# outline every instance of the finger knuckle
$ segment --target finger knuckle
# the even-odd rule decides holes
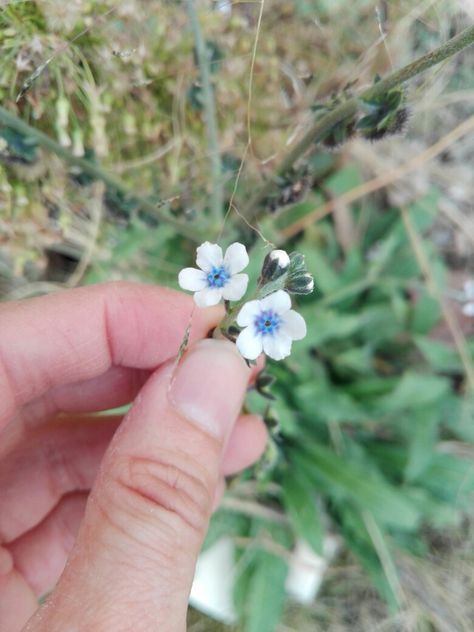
[[[139,521],[152,529],[154,524],[159,524],[161,538],[169,536],[175,543],[177,534],[181,534],[188,538],[201,538],[206,528],[212,504],[212,482],[199,464],[185,457],[163,453],[159,458],[129,457],[116,463],[110,473],[109,492],[112,496],[110,506],[125,516],[133,516],[134,522]]]

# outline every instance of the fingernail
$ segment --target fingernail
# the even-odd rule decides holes
[[[178,367],[170,387],[169,396],[170,401],[176,410],[190,421],[212,435],[224,440],[229,434],[240,411],[247,386],[249,375],[249,370],[231,342],[208,339],[197,343]]]

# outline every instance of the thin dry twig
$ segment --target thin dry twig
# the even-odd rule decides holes
[[[221,508],[264,519],[280,524],[288,524],[289,520],[284,514],[273,509],[252,501],[244,500],[231,496],[225,495],[221,502]]]
[[[474,392],[474,365],[467,349],[466,340],[455,315],[450,305],[444,298],[436,283],[430,264],[420,237],[412,222],[408,210],[402,206],[401,211],[401,216],[415,256],[426,283],[429,292],[439,303],[445,320],[457,349],[460,358],[464,368],[466,377],[472,391]]]

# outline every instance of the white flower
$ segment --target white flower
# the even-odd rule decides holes
[[[295,311],[291,309],[291,300],[288,294],[283,290],[279,290],[262,299],[250,301],[243,306],[237,317],[237,324],[244,328],[237,338],[236,344],[241,354],[249,360],[255,360],[263,350],[269,357],[279,361],[290,354],[292,341],[302,339],[306,334],[306,324],[302,316]]]
[[[224,257],[221,247],[216,244],[206,242],[197,248],[196,264],[201,269],[191,268],[186,268],[180,271],[178,279],[181,289],[195,292],[194,299],[198,307],[209,307],[217,304],[222,300],[236,301],[242,298],[246,291],[248,283],[248,274],[238,274],[249,264],[249,258],[245,246],[237,242],[233,243],[228,247]]]
[[[470,279],[464,282],[464,294],[467,301],[474,301],[474,280]]]
[[[467,303],[464,305],[462,310],[464,315],[468,316],[469,317],[474,317],[474,302],[470,303]]]

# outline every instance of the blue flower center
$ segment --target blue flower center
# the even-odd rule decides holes
[[[271,310],[265,310],[260,313],[256,318],[254,322],[256,331],[259,334],[265,335],[269,334],[273,335],[279,329],[281,321],[279,315],[275,313]]]
[[[222,288],[228,281],[231,276],[229,272],[223,265],[219,267],[213,267],[211,271],[207,275],[207,279],[208,287],[213,288]]]

